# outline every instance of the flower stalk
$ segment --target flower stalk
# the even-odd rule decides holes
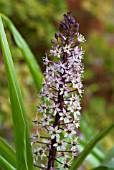
[[[54,170],[58,167],[57,164],[58,162],[64,169],[68,169],[72,161],[77,154],[77,141],[78,137],[77,134],[77,130],[79,126],[79,117],[81,108],[80,103],[80,98],[83,92],[82,87],[84,86],[82,85],[83,69],[84,69],[82,61],[83,55],[84,53],[80,44],[81,42],[85,42],[84,37],[78,33],[79,28],[79,24],[75,21],[70,12],[63,15],[64,21],[60,23],[59,32],[55,34],[55,39],[52,40],[52,48],[48,57],[47,54],[44,59],[44,63],[46,67],[45,75],[45,79],[43,83],[43,88],[40,93],[41,101],[43,98],[43,101],[38,108],[37,118],[33,122],[35,127],[36,133],[32,137],[33,150],[34,164],[37,166],[38,159],[42,159],[46,160],[46,164],[38,165],[42,169],[50,170]],[[52,55],[55,61],[51,61]],[[43,138],[41,135],[42,132]]]

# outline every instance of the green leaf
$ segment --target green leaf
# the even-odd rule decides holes
[[[109,161],[107,160],[113,159],[114,161],[114,146],[113,146],[106,155],[104,162],[105,161]]]
[[[13,63],[12,59],[11,54],[4,29],[1,16],[0,17],[0,36],[1,44],[3,55],[5,66],[8,81],[8,85],[9,91],[11,104],[12,110],[13,123],[15,140],[16,149],[17,163],[18,170],[31,170],[33,169],[32,156],[31,150],[30,139],[29,131],[27,119],[22,96],[19,85],[17,79]]]
[[[0,155],[2,158],[2,159],[6,161],[14,167],[16,168],[17,167],[16,154],[15,152],[8,143],[6,143],[0,136]]]
[[[91,152],[91,155],[96,158],[99,162],[102,162],[104,160],[105,156],[105,155],[101,149],[96,146],[95,146]],[[87,143],[83,140],[79,139],[79,146],[80,146],[84,149],[85,148]]]
[[[113,127],[114,129],[114,123],[113,123],[100,132],[90,140],[90,142],[86,145],[84,149],[77,158],[78,159],[74,160],[70,170],[72,170],[76,169],[82,164],[84,160],[92,150],[96,144],[106,136],[112,129]]]
[[[1,156],[0,157],[0,167],[2,167],[2,169],[7,170],[16,170],[14,167]],[[7,153],[6,152],[6,154],[7,154]]]
[[[12,34],[17,45],[21,50],[23,54],[25,60],[28,65],[34,80],[36,86],[39,91],[41,90],[43,78],[43,75],[39,66],[38,65],[38,64],[32,52],[27,44],[21,35],[13,24],[9,18],[2,14],[1,13],[2,17],[6,23],[10,30]]]
[[[114,170],[114,169],[107,168],[103,166],[100,166],[91,170]]]
[[[88,162],[93,166],[91,167],[99,166],[101,162],[99,160],[96,156],[95,157],[92,151],[87,157],[86,160]],[[78,149],[80,153],[85,147],[86,146],[81,146],[83,145],[79,142],[81,141],[79,141]]]
[[[81,146],[81,151],[84,149],[87,143],[87,141],[91,139],[94,133],[97,133],[91,129],[85,121],[83,116],[82,118],[81,116],[80,125],[80,129],[83,135],[84,135],[84,139],[83,140],[79,139],[79,149]],[[86,159],[94,168],[95,164],[97,166],[99,166],[104,159],[105,158],[105,154],[103,152],[100,148],[99,146],[95,146],[91,153],[90,152],[89,157],[88,155]]]
[[[83,117],[79,118],[81,119],[80,122],[80,129],[81,131],[84,135],[86,139],[90,139],[92,132],[93,131],[89,128],[88,127],[88,126]]]
[[[110,160],[106,161],[102,163],[102,166],[109,168],[110,168],[114,169],[114,158],[113,158]]]
[[[100,166],[102,166],[106,168],[111,169],[111,168],[114,169],[114,146],[106,155],[106,156],[104,160]]]

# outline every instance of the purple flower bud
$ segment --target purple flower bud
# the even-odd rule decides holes
[[[58,36],[58,33],[55,33],[55,37],[58,41],[59,34]]]
[[[53,39],[51,39],[51,43],[54,44],[55,44],[55,40]]]

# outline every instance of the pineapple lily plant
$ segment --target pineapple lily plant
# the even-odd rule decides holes
[[[9,94],[11,103],[14,132],[15,144],[15,150],[0,136],[0,167],[5,170],[34,170],[34,168],[39,169],[51,170],[62,169],[68,169],[73,170],[78,169],[89,154],[93,155],[96,159],[100,158],[99,163],[99,168],[103,167],[102,161],[105,161],[105,154],[101,157],[96,151],[92,152],[93,147],[101,151],[100,148],[96,148],[95,145],[104,137],[109,133],[114,126],[114,123],[112,123],[96,135],[94,137],[91,132],[92,139],[89,134],[90,141],[87,144],[86,139],[87,133],[83,130],[82,132],[85,138],[83,141],[79,140],[79,145],[83,146],[83,151],[79,154],[77,154],[78,150],[78,130],[80,123],[79,119],[81,107],[80,102],[83,93],[82,82],[84,67],[82,61],[84,52],[79,44],[85,42],[84,37],[78,32],[79,28],[79,25],[72,16],[70,12],[67,13],[63,15],[64,22],[60,22],[59,33],[56,33],[54,39],[52,39],[52,48],[49,54],[44,57],[44,64],[46,68],[44,75],[42,74],[33,54],[27,44],[13,24],[4,14],[0,14],[0,46],[2,51],[8,83]],[[41,102],[38,107],[36,117],[33,121],[34,125],[34,132],[30,139],[30,132],[23,100],[19,84],[17,78],[11,54],[6,35],[4,30],[3,21],[5,22],[13,36],[15,42],[22,52],[25,60],[29,68],[37,89],[40,91],[40,100]],[[81,129],[84,129],[84,121],[82,118],[81,125]],[[106,162],[105,165],[109,166]]]
[[[80,105],[80,98],[83,92],[82,87],[83,68],[82,60],[84,52],[80,46],[79,46],[81,42],[85,42],[84,37],[78,32],[79,28],[79,25],[72,16],[70,12],[63,15],[64,21],[60,23],[59,33],[55,33],[55,39],[52,40],[52,49],[50,50],[49,57],[46,55],[44,59],[44,65],[46,66],[46,70],[44,74],[45,78],[43,83],[43,87],[40,93],[40,97],[43,101],[38,108],[38,112],[34,121],[33,121],[35,126],[36,132],[32,137],[34,159],[34,163],[37,164],[38,157],[47,158],[47,164],[40,166],[46,169],[50,170],[55,168],[55,162],[58,162],[63,168],[68,169],[74,158],[77,154],[77,130],[79,126],[79,118],[81,106]],[[45,135],[41,136],[39,129],[41,129]],[[52,56],[56,58],[56,62],[51,60]],[[43,115],[42,119],[38,117],[39,113]],[[62,163],[60,160],[63,156]]]

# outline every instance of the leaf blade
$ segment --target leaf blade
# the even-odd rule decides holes
[[[85,148],[80,154],[77,158],[72,165],[70,170],[73,170],[78,168],[86,157],[92,150],[96,144],[108,134],[112,129],[113,127],[114,129],[114,123],[113,123],[100,132],[93,138],[92,138]]]
[[[1,44],[3,55],[5,65],[6,73],[8,81],[8,85],[10,97],[11,104],[12,110],[12,114],[14,127],[14,131],[16,150],[17,159],[18,169],[21,170],[31,170],[33,169],[32,160],[32,156],[30,142],[30,138],[28,124],[25,110],[22,96],[19,85],[17,79],[13,63],[10,50],[9,47],[4,29],[1,16],[0,17],[0,36]]]
[[[21,50],[23,54],[25,60],[29,67],[31,74],[32,75],[36,86],[39,92],[41,89],[43,79],[43,75],[39,66],[38,65],[38,64],[32,52],[26,42],[16,28],[13,24],[10,19],[3,14],[2,15],[1,13],[2,17],[6,23],[12,34],[14,38],[15,42],[17,45]]]
[[[0,157],[0,168],[1,166],[4,170],[8,169],[6,170],[16,170],[16,168],[14,167],[1,156]]]
[[[16,154],[15,152],[12,148],[8,143],[5,143],[7,142],[0,137],[0,156],[4,158],[7,162],[10,162],[8,163],[12,165],[12,166],[16,168],[17,167]]]

